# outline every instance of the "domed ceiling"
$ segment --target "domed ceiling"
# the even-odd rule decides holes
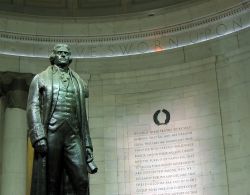
[[[55,43],[63,42],[70,45],[74,54],[73,58],[98,58],[135,55],[156,52],[178,48],[203,42],[243,30],[250,26],[250,0],[152,0],[0,0],[0,54],[20,56],[47,58],[49,52]]]
[[[147,11],[171,6],[187,2],[195,1],[193,0],[0,0],[0,11],[14,12],[21,13],[36,15],[55,16],[80,17],[89,16],[104,16],[126,14],[130,13]]]

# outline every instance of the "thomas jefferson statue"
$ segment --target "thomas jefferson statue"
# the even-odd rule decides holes
[[[93,161],[93,149],[89,133],[88,124],[85,106],[85,100],[88,96],[88,91],[86,83],[79,77],[80,76],[68,67],[72,61],[70,49],[67,44],[56,44],[50,56],[51,65],[44,71],[36,75],[31,82],[27,105],[27,118],[29,130],[29,136],[35,152],[34,157],[32,178],[31,191],[31,195],[89,195],[88,184],[88,173],[94,173],[98,170]]]

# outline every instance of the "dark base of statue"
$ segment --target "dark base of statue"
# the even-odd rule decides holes
[[[45,155],[43,158],[40,154],[35,153],[34,158],[33,171],[32,178],[31,190],[30,195],[89,195],[89,187],[87,188],[85,192],[81,192],[77,193],[73,191],[72,185],[62,185],[61,189],[59,194],[49,193],[47,188],[46,175],[46,159]],[[65,177],[62,179],[64,180],[63,183],[65,184],[69,183],[69,178],[64,173]],[[34,170],[37,170],[38,166],[40,171],[38,173],[35,171]],[[97,167],[95,170],[97,171]]]
[[[49,148],[49,150],[46,156],[42,156],[41,154],[35,153],[35,157],[34,162],[32,184],[31,195],[88,195],[88,174],[87,169],[91,173],[97,172],[97,167],[93,161],[87,163],[83,160],[87,158],[85,157],[81,143],[80,136],[75,132],[70,127],[66,121],[55,131],[48,131],[47,136],[47,141]],[[74,186],[74,191],[72,187],[72,186]]]

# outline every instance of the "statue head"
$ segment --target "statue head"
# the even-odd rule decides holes
[[[53,49],[51,55],[50,53],[49,59],[51,64],[54,65],[54,64],[62,68],[68,66],[72,61],[70,49],[68,45],[66,44],[56,44]]]

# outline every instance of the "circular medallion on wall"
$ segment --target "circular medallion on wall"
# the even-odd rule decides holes
[[[153,118],[155,124],[159,126],[160,125],[167,125],[167,124],[170,120],[170,115],[169,111],[165,110],[167,109],[161,109],[163,110],[158,110],[154,113]],[[164,116],[166,117],[164,122],[160,122],[158,118],[158,117],[161,112],[166,115]]]

